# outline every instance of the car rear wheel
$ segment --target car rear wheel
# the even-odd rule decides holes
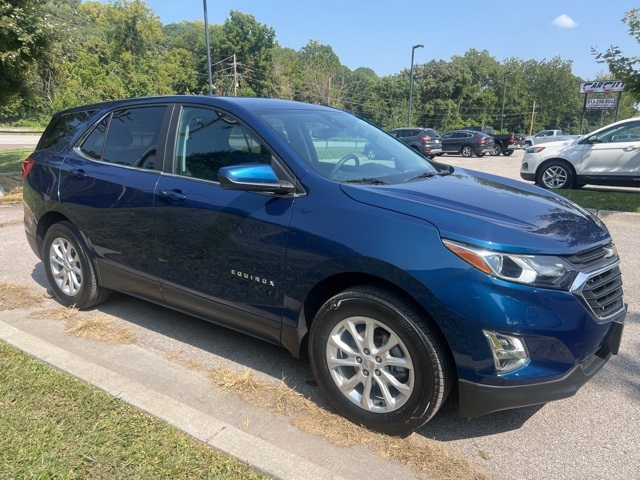
[[[509,156],[513,154],[514,150],[503,150],[502,153],[505,156]]]
[[[471,146],[467,145],[466,145],[462,147],[461,152],[462,156],[465,157],[469,157],[473,156],[473,149]]]
[[[109,296],[109,291],[99,285],[95,269],[89,257],[88,250],[80,234],[70,222],[60,222],[50,227],[45,236],[43,247],[43,260],[45,264],[45,272],[55,298],[64,306],[85,309],[103,302]]]
[[[501,152],[501,151],[499,147],[495,147],[490,153],[491,156],[499,156]]]
[[[331,298],[320,309],[312,325],[309,343],[311,365],[319,385],[333,406],[343,415],[354,422],[388,434],[406,434],[418,428],[432,418],[445,400],[451,384],[449,362],[437,338],[423,319],[406,303],[391,293],[372,287],[353,287]]]
[[[565,162],[557,161],[552,161],[544,166],[539,175],[539,184],[543,187],[549,189],[565,189],[570,188],[573,182],[573,174],[571,169]]]

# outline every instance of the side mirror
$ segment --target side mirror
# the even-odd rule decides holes
[[[218,172],[218,178],[221,188],[228,190],[233,190],[280,193],[291,193],[295,191],[295,187],[290,182],[281,182],[273,169],[270,165],[255,163],[223,167]]]

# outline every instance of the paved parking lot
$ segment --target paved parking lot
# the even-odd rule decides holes
[[[640,436],[637,429],[640,424],[640,264],[640,223],[613,216],[607,223],[621,254],[625,294],[629,309],[621,351],[574,397],[545,405],[496,413],[471,421],[457,417],[454,399],[450,399],[441,412],[417,433],[463,454],[487,470],[497,479],[640,479]],[[320,405],[326,406],[324,399],[312,380],[309,366],[304,362],[290,357],[285,350],[123,295],[114,295],[98,310],[136,331],[138,355],[155,355],[167,363],[164,379],[161,372],[144,372],[134,357],[117,357],[125,350],[115,345],[97,360],[106,368],[120,367],[143,381],[171,384],[177,381],[171,374],[169,358],[183,358],[207,367],[226,365],[251,369],[259,375],[279,380],[284,378],[287,384]],[[253,407],[240,411],[233,404],[213,402],[214,394],[208,395],[206,385],[192,391],[185,388],[177,394],[181,400],[199,409],[222,410],[228,421],[241,423],[243,414],[251,419],[251,432],[281,449],[286,450],[332,470],[334,474],[350,478],[369,478],[374,475],[400,478],[407,475],[407,470],[399,469],[393,475],[394,466],[384,462],[364,467],[368,462],[379,462],[365,452],[350,448],[337,449],[316,438],[312,440],[281,419],[267,422],[268,415]],[[0,281],[24,283],[36,292],[45,293],[44,268],[28,247],[20,223],[20,207],[0,207],[0,234],[2,238]],[[520,152],[510,157],[485,157],[481,158],[441,157],[444,162],[519,179]],[[2,315],[0,321],[40,338],[51,339],[58,326],[52,322]],[[89,357],[101,349],[85,340],[63,339],[63,347]]]

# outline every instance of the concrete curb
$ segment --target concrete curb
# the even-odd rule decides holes
[[[624,223],[634,225],[640,225],[640,213],[627,212],[623,212],[603,210],[599,210],[589,209],[589,211],[602,220],[605,224],[610,223]]]
[[[97,387],[114,396],[138,408],[164,420],[190,435],[219,451],[233,456],[251,465],[257,470],[275,478],[286,480],[311,479],[343,479],[328,470],[307,460],[275,446],[270,443],[152,389],[142,384],[89,361],[19,329],[0,321],[0,338],[24,352]]]

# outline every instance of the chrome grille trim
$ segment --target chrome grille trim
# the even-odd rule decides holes
[[[620,261],[612,244],[577,255],[562,257],[580,270],[570,289],[597,322],[606,322],[623,312],[626,307],[623,300],[622,279],[619,266]]]

